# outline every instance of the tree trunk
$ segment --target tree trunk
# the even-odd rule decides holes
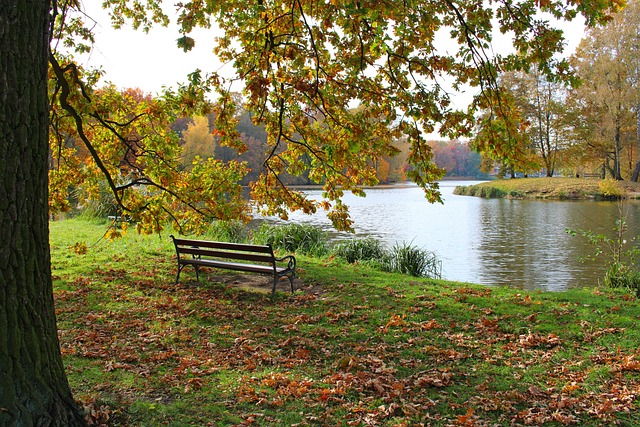
[[[620,144],[621,138],[621,129],[619,119],[616,119],[616,128],[614,146],[614,169],[613,178],[616,180],[622,180],[621,173],[620,160],[621,142]]]
[[[0,426],[69,426],[84,425],[84,420],[72,397],[65,374],[58,342],[51,277],[48,219],[48,124],[47,75],[49,44],[49,0],[1,0],[0,5],[0,257]]]
[[[639,178],[640,172],[640,104],[639,102],[636,108],[637,122],[637,150],[639,158],[636,163],[633,174],[631,180],[637,183]]]

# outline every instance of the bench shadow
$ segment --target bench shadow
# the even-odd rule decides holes
[[[273,284],[273,278],[258,274],[230,272],[205,268],[201,268],[200,272],[201,276],[201,284],[194,280],[184,281],[195,286],[202,286],[203,283],[217,283],[227,288],[250,292],[254,292],[270,296]],[[318,285],[307,285],[301,278],[295,277],[293,284],[295,293],[312,294],[319,294],[323,292],[322,287]],[[278,281],[275,291],[291,295],[291,287],[288,278],[284,277]]]

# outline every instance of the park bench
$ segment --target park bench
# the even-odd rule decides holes
[[[601,178],[601,174],[599,173],[584,173],[583,176],[585,179],[596,178],[594,179],[599,179]]]
[[[178,266],[175,284],[177,284],[183,268],[191,264],[194,268],[199,281],[199,267],[208,267],[263,274],[273,276],[273,286],[271,298],[274,297],[277,283],[280,278],[286,277],[290,280],[292,294],[294,292],[293,283],[295,276],[296,261],[294,256],[290,255],[280,258],[275,258],[271,245],[255,245],[177,238],[171,235],[176,251]]]

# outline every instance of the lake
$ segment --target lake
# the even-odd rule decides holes
[[[443,279],[492,285],[505,285],[516,288],[561,291],[565,289],[597,286],[603,274],[602,266],[608,259],[603,254],[599,263],[579,260],[594,252],[594,248],[580,235],[570,236],[565,229],[584,230],[610,234],[620,213],[618,203],[595,201],[558,201],[491,199],[453,195],[454,186],[474,184],[478,182],[444,181],[440,183],[444,204],[429,204],[423,196],[422,190],[415,185],[405,184],[367,190],[367,197],[358,197],[348,194],[343,199],[349,207],[358,237],[373,236],[391,245],[404,241],[436,253],[443,263]],[[626,237],[629,241],[640,229],[640,202],[630,201],[623,204],[629,229]],[[331,225],[323,212],[311,216],[300,213],[292,213],[291,221],[314,224],[331,231]],[[304,191],[311,198],[320,199],[322,192],[318,190]],[[333,232],[333,239],[349,238],[354,235]]]

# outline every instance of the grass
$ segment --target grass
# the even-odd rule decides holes
[[[332,254],[343,259],[351,264],[358,262],[375,261],[381,262],[386,256],[386,249],[383,243],[379,240],[369,237],[365,238],[356,238],[350,239],[340,242],[333,247]]]
[[[606,199],[626,197],[637,198],[640,193],[640,184],[635,182],[577,178],[557,178],[529,178],[496,180],[469,186],[456,187],[454,194],[487,197],[501,197],[543,199]]]
[[[168,231],[164,236],[140,236],[130,233],[115,241],[101,239],[106,225],[76,219],[51,223],[52,265],[61,347],[70,382],[76,398],[91,411],[92,423],[119,426],[409,426],[628,425],[640,424],[637,397],[640,393],[640,305],[628,293],[587,289],[561,293],[529,292],[418,278],[381,271],[332,259],[319,259],[297,255],[303,289],[322,289],[322,293],[278,293],[275,303],[269,301],[269,292],[241,290],[223,284],[224,272],[207,271],[198,283],[173,284],[176,266]]]
[[[264,224],[258,229],[254,236],[253,240],[260,244],[269,244],[275,249],[280,249],[289,252],[297,252],[313,256],[322,256],[328,252],[328,234],[320,228],[312,225],[304,224],[291,223],[285,225],[275,226],[277,225]]]
[[[336,244],[331,251],[331,255],[342,259],[350,263],[363,263],[371,267],[380,269],[387,272],[398,272],[416,277],[441,278],[441,262],[435,254],[424,249],[414,246],[410,243],[398,243],[388,249],[381,241],[371,238],[354,238]]]
[[[390,272],[397,272],[417,277],[441,278],[442,274],[441,261],[437,259],[435,254],[424,249],[416,247],[406,242],[395,244],[390,250],[387,259],[385,262],[386,266]]]

